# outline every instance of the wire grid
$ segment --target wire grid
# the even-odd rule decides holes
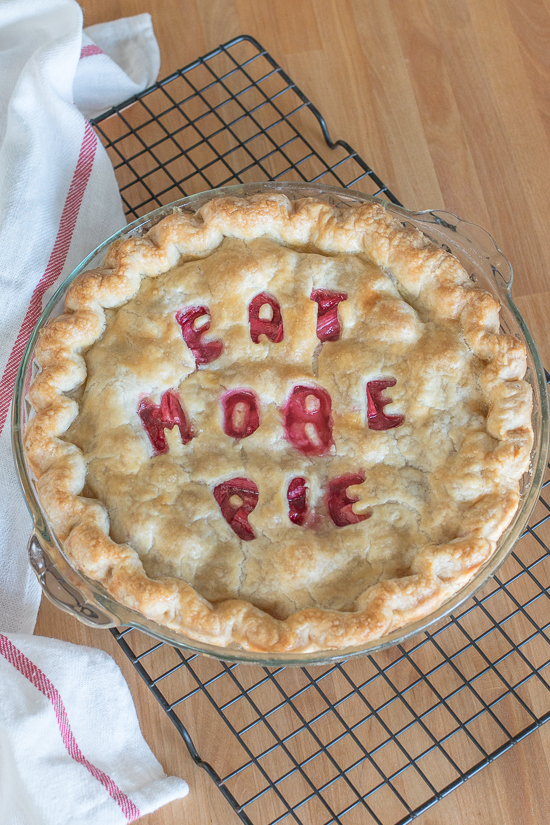
[[[106,147],[114,167],[126,213],[132,219],[183,196],[225,185],[281,179],[312,182],[358,188],[372,195],[381,195],[397,203],[397,199],[352,148],[344,141],[332,142],[325,123],[319,112],[257,41],[249,37],[240,37],[222,46],[96,119],[94,125]]]
[[[134,629],[111,631],[181,734],[194,760],[208,772],[242,821],[256,825],[283,823],[405,825],[550,717],[549,641],[550,515],[548,472],[542,494],[523,537],[500,571],[483,590],[434,631],[375,655],[323,667],[275,668],[224,663],[199,655],[187,655]],[[94,124],[112,159],[128,216],[136,217],[184,195],[227,184],[281,178],[350,186],[398,202],[357,153],[343,141],[332,142],[321,115],[257,41],[240,36],[100,117]]]

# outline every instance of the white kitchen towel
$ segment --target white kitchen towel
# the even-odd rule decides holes
[[[75,0],[0,0],[0,405],[0,632],[0,766],[0,825],[105,825],[129,822],[189,792],[184,780],[166,776],[142,737],[129,690],[115,662],[103,652],[50,639],[4,633],[33,632],[41,592],[28,563],[25,549],[32,525],[16,478],[10,446],[9,414],[16,373],[26,343],[44,305],[62,279],[99,243],[126,223],[112,165],[86,118],[139,92],[155,80],[159,69],[159,54],[149,14],[92,27],[87,36],[82,32],[82,12]]]
[[[160,65],[160,56],[157,42],[153,31],[149,14],[143,14],[130,18],[125,18],[89,27],[83,31],[81,52],[73,87],[74,103],[87,118],[92,118],[116,104],[130,98],[152,84],[156,79]],[[92,60],[84,59],[90,57],[100,58]]]
[[[17,371],[26,343],[45,303],[63,278],[99,243],[126,223],[112,166],[104,149],[85,117],[127,99],[155,81],[159,68],[159,53],[149,14],[94,26],[83,36],[81,8],[74,0],[0,0],[0,463],[1,495],[0,506],[0,630],[31,633],[34,628],[41,592],[26,560],[26,546],[32,525],[15,475],[10,442],[10,406]]]
[[[166,776],[142,737],[129,689],[114,661],[105,652],[38,637],[0,634],[0,822],[4,825],[115,825],[130,822],[168,802],[186,795],[189,789],[183,780]]]

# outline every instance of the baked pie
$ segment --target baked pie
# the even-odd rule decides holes
[[[519,480],[528,467],[532,442],[531,387],[524,379],[527,352],[514,336],[499,333],[499,302],[474,285],[457,259],[375,202],[339,207],[308,198],[292,202],[279,192],[246,198],[216,197],[194,213],[176,210],[142,236],[114,242],[101,268],[82,274],[67,292],[64,313],[43,329],[35,352],[40,370],[28,392],[35,412],[24,437],[41,503],[72,564],[121,603],[189,638],[220,646],[238,645],[250,651],[303,652],[361,645],[428,614],[466,584],[491,555],[519,505]]]

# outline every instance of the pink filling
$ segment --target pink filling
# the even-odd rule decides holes
[[[223,343],[218,340],[204,342],[202,339],[204,335],[210,328],[210,320],[202,325],[199,329],[195,329],[195,322],[204,316],[210,317],[210,310],[204,306],[198,306],[179,310],[176,314],[176,321],[181,327],[183,339],[191,351],[196,361],[196,365],[202,365],[210,363],[218,358],[221,354],[223,350]]]
[[[194,434],[179,400],[177,393],[173,390],[168,390],[162,396],[160,405],[156,405],[148,399],[142,400],[139,405],[138,414],[151,442],[156,454],[165,454],[168,449],[164,430],[177,426],[180,432],[182,443],[186,444],[192,439]]]
[[[306,455],[322,455],[326,453],[332,444],[332,430],[331,399],[327,391],[319,387],[295,386],[283,410],[285,437],[296,449]]]
[[[251,300],[249,307],[249,314],[250,332],[251,338],[254,343],[259,343],[259,335],[264,334],[272,343],[279,343],[283,338],[284,334],[281,310],[278,302],[272,297],[266,293],[261,293]],[[260,318],[260,308],[266,304],[271,307],[272,315],[270,320]]]
[[[223,517],[239,538],[246,541],[254,540],[255,536],[252,528],[248,522],[248,517],[257,505],[259,493],[256,484],[248,479],[238,477],[221,483],[214,488],[213,494],[219,506]]]
[[[383,395],[384,390],[389,387],[393,387],[396,383],[396,379],[385,379],[381,380],[371,381],[367,383],[367,417],[369,429],[376,430],[388,430],[400,426],[404,420],[404,416],[400,415],[386,415],[383,408],[393,400]]]
[[[240,439],[248,437],[256,431],[260,423],[259,416],[259,407],[257,398],[253,392],[246,390],[236,390],[228,393],[222,398],[224,417],[223,429],[226,434],[231,437]]]
[[[289,519],[295,524],[302,525],[306,519],[308,514],[307,497],[307,487],[304,478],[296,477],[290,483],[287,492],[287,499],[289,506]]]
[[[317,324],[317,336],[321,342],[338,340],[341,335],[341,327],[338,315],[338,304],[348,298],[347,293],[340,293],[328,290],[318,289],[311,292],[311,299],[318,303]]]
[[[359,474],[348,474],[329,481],[326,502],[330,516],[334,524],[338,527],[342,527],[350,524],[354,524],[369,518],[371,514],[358,515],[353,512],[352,507],[353,503],[359,499],[352,499],[348,496],[346,491],[349,486],[364,482],[364,476]]]

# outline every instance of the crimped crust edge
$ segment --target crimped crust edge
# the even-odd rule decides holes
[[[115,600],[161,624],[196,640],[222,646],[236,644],[250,651],[305,652],[358,646],[426,616],[465,585],[494,552],[519,503],[519,480],[528,467],[533,440],[531,421],[531,387],[523,379],[526,367],[526,348],[513,336],[498,333],[499,305],[490,295],[474,288],[459,262],[416,230],[402,226],[380,204],[368,204],[343,211],[309,199],[291,202],[284,195],[272,194],[243,199],[229,198],[211,200],[194,215],[177,212],[161,221],[142,238],[130,238],[113,244],[101,269],[84,273],[68,290],[64,313],[42,330],[35,356],[41,368],[28,393],[36,413],[24,435],[27,454],[37,478],[38,494],[52,526],[72,562],[86,576],[101,583]],[[322,253],[365,253],[381,267],[390,267],[406,299],[419,300],[435,315],[459,320],[467,346],[485,363],[480,382],[488,405],[487,432],[500,443],[493,454],[494,472],[501,473],[502,493],[472,506],[461,535],[447,544],[426,546],[415,559],[409,576],[375,583],[360,596],[352,613],[306,607],[285,620],[276,619],[244,600],[230,599],[213,607],[182,579],[149,579],[136,552],[128,545],[117,545],[109,536],[109,520],[103,504],[82,495],[87,470],[79,448],[62,438],[78,413],[78,404],[68,396],[86,380],[84,353],[105,329],[105,309],[120,306],[136,294],[142,279],[166,272],[183,258],[207,256],[227,236],[246,240],[267,234],[283,244],[313,248]]]

